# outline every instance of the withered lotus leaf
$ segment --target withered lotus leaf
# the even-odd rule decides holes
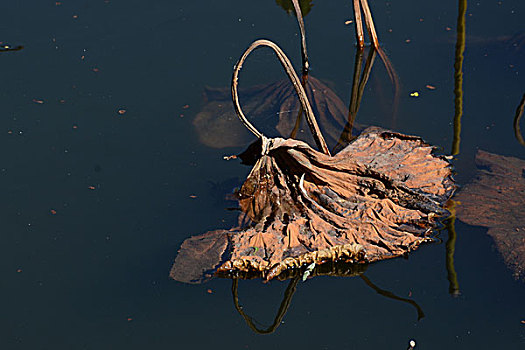
[[[434,149],[420,138],[376,128],[369,128],[332,157],[323,137],[306,93],[289,60],[281,49],[273,42],[264,39],[253,42],[243,54],[234,68],[231,90],[235,111],[241,122],[259,139],[238,157],[253,168],[237,194],[241,213],[238,227],[206,236],[190,238],[190,243],[184,243],[172,269],[172,276],[182,276],[187,280],[200,280],[195,274],[216,268],[217,274],[242,273],[258,274],[269,280],[290,269],[316,266],[328,262],[366,263],[399,256],[410,252],[429,239],[429,234],[434,225],[436,217],[448,213],[442,208],[455,189],[448,160],[433,154]],[[299,99],[304,116],[319,151],[314,150],[305,142],[293,139],[267,138],[248,121],[240,105],[238,91],[239,72],[248,55],[259,47],[268,47],[273,50],[291,81]],[[193,260],[200,258],[191,252],[202,237],[207,241],[213,235],[213,243],[205,243],[205,249],[210,246],[220,250],[203,260],[193,264],[180,256]],[[221,238],[215,243],[219,233],[228,237],[228,244]],[[193,276],[185,277],[186,272]]]
[[[477,176],[473,182],[465,186],[458,194],[455,199],[460,202],[457,208],[457,215],[460,220],[470,225],[488,227],[488,233],[493,239],[506,264],[512,269],[516,278],[525,279],[525,216],[523,211],[525,207],[525,161],[517,158],[498,155],[479,150],[476,156],[476,164],[479,168]]]
[[[315,150],[302,141],[278,138],[270,139],[263,137],[250,146],[240,157],[244,163],[253,164],[253,168],[238,193],[239,204],[242,212],[238,227],[223,232],[228,238],[230,247],[224,263],[217,259],[199,272],[218,267],[216,273],[225,274],[234,272],[253,273],[271,280],[288,269],[332,261],[363,263],[401,256],[413,250],[426,241],[437,217],[447,213],[442,207],[454,190],[450,164],[445,158],[433,155],[433,149],[420,138],[376,128],[369,128],[336,155],[330,156]],[[189,255],[184,242],[171,272],[186,269],[179,257]],[[222,251],[214,257],[222,256]]]

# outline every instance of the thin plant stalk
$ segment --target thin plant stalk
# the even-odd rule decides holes
[[[457,38],[455,52],[454,75],[454,102],[455,108],[454,121],[453,140],[452,144],[451,155],[458,155],[460,150],[461,130],[461,119],[463,115],[463,66],[466,37],[466,20],[467,0],[459,0],[458,7],[457,32]],[[446,243],[446,259],[447,277],[449,281],[449,293],[453,296],[458,296],[460,292],[457,275],[454,264],[455,245],[457,237],[455,228],[456,210],[456,202],[450,200],[447,207],[451,214],[446,222],[446,226],[448,233],[448,239]]]
[[[354,67],[354,71],[352,87],[348,118],[348,123],[352,125],[350,125],[350,132],[355,118],[356,113],[359,108],[359,103],[361,99],[359,97],[359,85],[362,67],[364,49],[358,48],[356,52],[355,62]]]
[[[298,0],[292,0],[298,23],[300,31],[301,39],[302,68],[302,75],[301,84],[306,91],[306,86],[308,78],[309,68],[309,63],[307,51],[306,40],[306,36],[304,22],[301,9]],[[300,107],[299,110],[294,127],[291,132],[290,138],[296,138],[297,133],[300,127],[303,113],[302,107]]]
[[[362,19],[361,15],[360,0],[353,0],[353,4],[355,20],[356,37],[357,47],[361,49],[364,48],[364,35]]]
[[[307,75],[309,70],[309,64],[307,51],[306,44],[306,38],[304,22],[301,9],[298,0],[292,0],[298,23],[300,29],[301,39],[301,43],[302,65],[302,72],[303,76]]]
[[[370,51],[366,61],[362,76],[359,83],[358,92],[358,100],[354,106],[354,114],[357,114],[364,91],[366,85],[369,79],[373,65],[375,61],[376,55],[376,50],[372,48]]]
[[[360,0],[361,6],[362,7],[365,20],[365,23],[369,34],[372,45],[375,49],[379,47],[379,43],[376,32],[371,12],[367,0]]]
[[[457,155],[460,151],[461,127],[461,121],[463,114],[463,67],[466,32],[466,20],[467,0],[459,0],[459,4],[457,26],[457,39],[455,52],[454,75],[454,93],[455,97],[454,102],[455,107],[454,122],[453,141],[451,155]]]
[[[376,51],[372,47],[368,55],[362,75],[361,70],[364,50],[359,48],[358,48],[356,52],[352,89],[347,122],[339,138],[338,142],[333,151],[334,152],[352,140],[352,131],[354,122],[359,109],[364,92],[365,87],[368,81],[376,56]]]
[[[250,53],[257,48],[262,46],[266,46],[272,49],[276,55],[292,83],[297,93],[302,106],[305,112],[306,120],[312,133],[314,139],[320,151],[330,156],[329,150],[323,137],[316,120],[311,106],[309,102],[305,91],[300,80],[295,72],[291,63],[279,46],[268,40],[262,39],[254,42],[249,46],[243,54],[234,68],[231,87],[234,106],[236,113],[243,124],[257,137],[263,139],[264,135],[257,130],[248,120],[244,114],[240,105],[238,93],[238,76],[243,64]]]

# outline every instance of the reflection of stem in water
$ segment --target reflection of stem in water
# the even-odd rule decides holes
[[[255,332],[259,334],[269,334],[274,332],[278,327],[281,323],[291,303],[292,297],[296,290],[296,287],[302,276],[298,276],[292,279],[289,284],[286,290],[282,301],[277,314],[272,325],[265,329],[259,329],[255,324],[254,320],[244,312],[242,307],[240,306],[238,298],[238,279],[233,279],[232,288],[232,292],[234,305],[236,309],[239,313],[244,319],[250,328]]]
[[[519,105],[518,106],[515,116],[513,125],[514,127],[515,136],[518,141],[521,145],[525,146],[525,141],[521,133],[519,124],[525,108],[525,94],[524,94]]]
[[[370,10],[366,0],[354,0],[353,4],[356,21],[356,32],[358,43],[358,48],[356,55],[352,93],[348,118],[348,121],[338,143],[334,148],[334,150],[349,142],[352,138],[351,133],[356,115],[358,110],[365,86],[368,80],[375,57],[377,52],[384,64],[391,81],[394,86],[394,95],[392,123],[392,127],[395,128],[399,97],[400,88],[399,79],[396,72],[387,56],[379,46]],[[302,12],[298,0],[292,0],[301,34],[301,48],[303,69],[302,82],[302,86],[306,90],[309,68],[309,64],[306,43],[306,36]],[[373,49],[369,53],[362,78],[360,79],[364,42],[364,37],[362,25],[361,6],[363,9],[366,24],[373,43]],[[290,135],[291,138],[295,138],[300,127],[303,111],[301,106],[293,129]],[[359,89],[356,88],[359,81]]]
[[[384,64],[390,79],[394,87],[394,98],[392,112],[392,125],[394,128],[396,118],[398,105],[400,88],[399,79],[396,72],[387,56],[380,46],[376,49],[371,47],[361,77],[361,71],[364,49],[358,48],[356,52],[350,104],[347,122],[339,139],[333,150],[334,153],[353,140],[352,133],[353,125],[360,106],[366,84],[370,76],[373,65],[377,54],[380,56],[381,60]]]
[[[467,7],[467,0],[459,0],[459,4],[457,26],[457,39],[455,52],[454,75],[455,114],[454,117],[454,131],[451,155],[455,155],[459,154],[460,148],[461,120],[463,113],[463,92],[462,88],[463,82],[463,73],[462,69],[464,57],[466,30],[465,18]]]
[[[361,49],[364,47],[364,36],[361,12],[362,7],[365,21],[372,44],[372,47],[376,49],[380,57],[384,64],[388,74],[394,86],[394,96],[392,122],[391,128],[396,128],[396,121],[399,98],[399,94],[400,88],[399,79],[389,59],[379,45],[370,9],[369,8],[367,0],[353,0],[353,6],[355,18],[355,23],[357,47]]]
[[[336,145],[335,146],[333,152],[336,152],[347,144],[353,139],[352,134],[353,125],[360,105],[366,84],[369,78],[376,55],[376,51],[372,48],[370,49],[361,78],[360,79],[364,49],[358,48],[356,52],[352,88],[348,115],[348,119]]]
[[[240,105],[238,93],[238,76],[244,62],[250,53],[257,48],[261,46],[269,47],[273,50],[291,81],[297,93],[302,106],[305,112],[306,119],[314,139],[321,152],[330,155],[327,145],[322,135],[303,87],[293,68],[292,64],[282,50],[274,43],[268,40],[257,40],[250,45],[243,54],[235,66],[232,78],[232,82],[231,86],[232,96],[235,111],[242,123],[255,135],[259,138],[264,140],[264,135],[257,130],[248,120],[244,114]]]
[[[346,124],[342,135],[349,136],[346,140],[350,141],[351,133],[357,112],[358,112],[360,104],[363,95],[359,93],[363,91],[363,90],[359,88],[362,84],[363,79],[368,75],[365,67],[365,71],[363,74],[363,78],[360,78],[361,74],[362,65],[364,50],[363,48],[358,48],[356,51],[352,87],[349,110],[348,115],[348,120]],[[373,48],[371,49],[367,58],[367,64],[371,59],[372,54],[375,56]],[[371,64],[368,70],[371,70]]]
[[[455,107],[453,140],[451,154],[455,155],[459,154],[460,149],[461,127],[461,120],[463,113],[463,65],[466,36],[466,20],[467,0],[459,0],[458,8],[457,31],[457,38],[455,50],[454,77],[454,93],[455,97],[454,101]],[[451,200],[447,204],[447,208],[451,213],[450,217],[446,220],[446,226],[448,233],[448,239],[446,243],[446,258],[447,278],[449,282],[449,293],[455,297],[460,295],[459,285],[457,275],[454,264],[455,245],[457,237],[455,228],[456,212],[456,202]]]
[[[402,301],[407,303],[415,307],[417,311],[418,317],[418,321],[424,317],[425,316],[423,311],[419,305],[413,300],[405,298],[400,297],[396,295],[389,291],[384,290],[373,284],[366,276],[362,275],[360,275],[360,276],[367,285],[373,289],[379,294],[386,297],[396,300]]]
[[[260,329],[256,324],[257,322],[251,317],[246,314],[239,302],[238,291],[238,279],[236,278],[232,279],[232,294],[234,306],[238,312],[243,318],[249,327],[255,332],[259,334],[269,334],[274,332],[280,325],[291,304],[291,302],[297,286],[302,276],[301,274],[297,274],[294,278],[291,279],[289,284],[286,289],[277,313],[272,324],[268,328]],[[400,297],[389,291],[384,290],[378,287],[362,274],[359,275],[366,284],[382,296],[407,303],[415,307],[418,315],[418,321],[425,316],[423,311],[419,305],[413,300]]]
[[[449,282],[449,292],[452,296],[456,297],[460,295],[460,291],[459,286],[457,275],[454,264],[455,245],[457,237],[455,228],[456,212],[456,201],[450,200],[447,204],[447,208],[451,213],[450,217],[446,220],[445,224],[448,232],[448,239],[446,243],[446,258],[447,278]]]

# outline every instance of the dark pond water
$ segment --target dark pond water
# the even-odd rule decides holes
[[[484,229],[456,221],[455,268],[461,295],[450,296],[446,264],[447,229],[439,233],[443,243],[427,244],[406,258],[371,264],[364,275],[377,287],[417,303],[426,316],[418,321],[414,305],[380,295],[359,277],[318,277],[299,284],[281,325],[274,333],[260,336],[251,330],[233,306],[230,280],[216,279],[201,285],[188,285],[168,279],[168,274],[181,242],[189,236],[234,225],[237,215],[225,209],[231,204],[223,199],[250,170],[234,161],[224,162],[223,155],[239,153],[246,145],[220,149],[202,145],[192,122],[203,105],[202,94],[205,86],[228,87],[235,62],[252,40],[263,37],[278,41],[297,67],[301,66],[297,22],[273,1],[103,1],[32,1],[3,1],[0,7],[0,42],[22,50],[0,52],[1,85],[0,90],[0,221],[2,225],[0,236],[0,349],[25,349],[406,349],[411,338],[422,349],[522,349],[525,344],[525,283],[515,280]],[[458,1],[370,1],[381,43],[396,70],[401,84],[398,115],[392,124],[392,86],[380,61],[376,60],[355,122],[386,127],[421,136],[450,154],[453,140],[454,102],[454,70]],[[525,59],[523,42],[525,3],[521,0],[468,1],[463,84],[463,109],[460,151],[455,163],[459,184],[467,183],[475,173],[474,157],[477,149],[525,159],[525,148],[515,140],[512,119],[525,88]],[[316,1],[305,18],[312,75],[328,83],[347,105],[350,97],[355,54],[354,27],[344,22],[353,18],[351,0]],[[253,280],[239,283],[239,296],[245,312],[257,319],[261,328],[271,325],[288,283]],[[250,58],[242,77],[244,86],[273,82],[284,76],[272,53],[262,50]]]

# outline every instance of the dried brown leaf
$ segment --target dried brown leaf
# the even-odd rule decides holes
[[[415,249],[428,239],[428,233],[434,227],[436,217],[447,213],[442,207],[454,190],[449,161],[432,154],[433,148],[419,138],[370,127],[336,156],[329,156],[314,150],[302,141],[287,139],[262,139],[253,144],[239,157],[253,168],[237,195],[242,213],[238,226],[228,232],[231,249],[230,259],[218,268],[218,274],[239,273],[255,273],[271,279],[291,268],[298,268],[314,263],[318,265],[331,261],[371,262],[403,255]]]

